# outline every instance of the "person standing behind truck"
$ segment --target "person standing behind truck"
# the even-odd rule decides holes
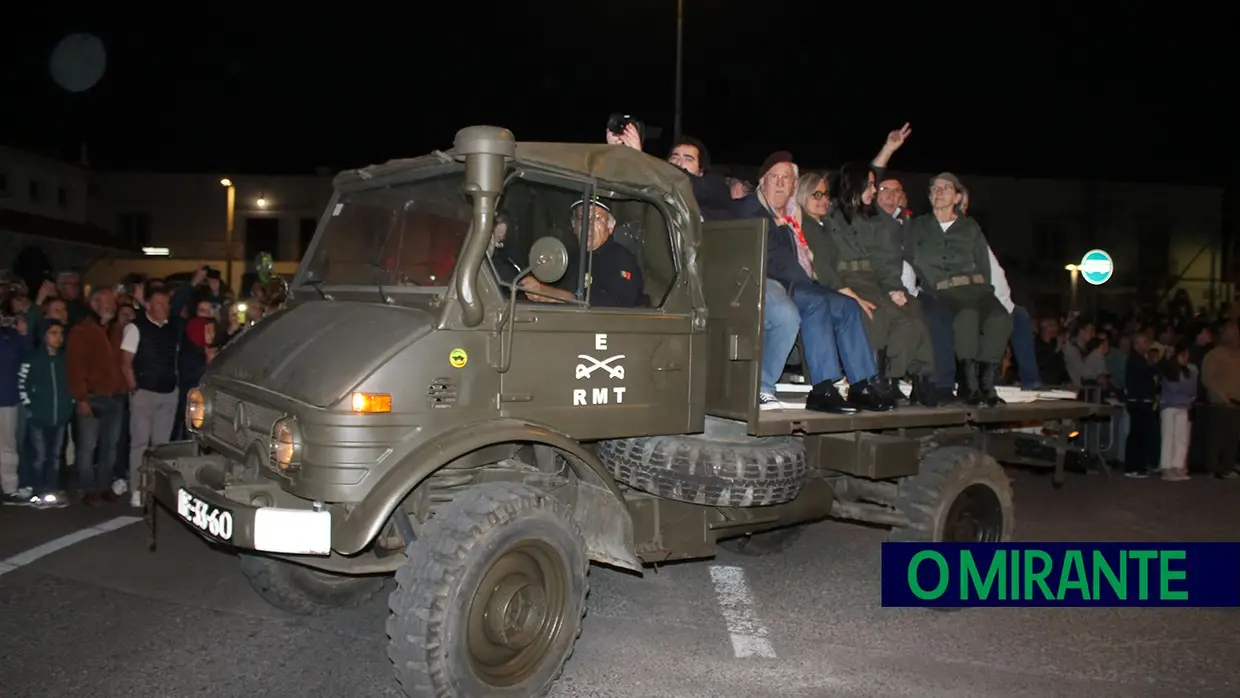
[[[1224,323],[1219,334],[1218,345],[1209,351],[1203,360],[1202,379],[1210,405],[1204,412],[1209,438],[1206,454],[1207,468],[1219,479],[1231,479],[1236,477],[1236,462],[1240,439],[1237,435],[1240,431],[1240,330],[1235,321],[1228,320]]]
[[[130,409],[129,489],[131,493],[131,507],[141,507],[138,475],[146,449],[169,443],[176,415],[177,397],[177,352],[179,337],[179,324],[170,321],[170,300],[166,289],[151,287],[145,293],[145,312],[139,315],[134,323],[125,328],[122,340],[122,369],[131,392]]]
[[[1189,343],[1182,341],[1176,347],[1174,353],[1165,359],[1161,379],[1159,402],[1161,430],[1161,446],[1160,469],[1163,480],[1181,481],[1190,479],[1187,473],[1187,458],[1191,436],[1191,423],[1189,419],[1189,411],[1196,399],[1198,386],[1198,375],[1196,366],[1192,364]]]

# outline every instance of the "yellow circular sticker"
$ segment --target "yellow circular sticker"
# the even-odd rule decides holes
[[[467,364],[468,358],[466,351],[460,348],[454,348],[449,355],[449,363],[455,368],[462,368]]]

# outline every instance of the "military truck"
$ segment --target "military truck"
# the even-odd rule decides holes
[[[153,526],[155,500],[206,540],[238,551],[241,569],[260,595],[286,612],[314,614],[364,603],[395,574],[387,631],[396,677],[409,696],[542,696],[560,673],[582,628],[591,562],[640,573],[646,565],[714,556],[721,540],[748,554],[777,550],[802,523],[832,518],[887,525],[897,541],[1008,540],[1014,525],[1010,480],[985,449],[996,425],[1080,419],[1093,413],[1092,405],[1061,401],[972,409],[950,407],[839,415],[798,410],[758,411],[767,224],[762,220],[703,223],[686,173],[626,146],[518,142],[505,129],[481,126],[458,131],[453,149],[342,173],[283,307],[229,344],[188,399],[186,421],[195,438],[149,451],[142,484]],[[571,218],[579,202],[603,201],[615,219],[614,235],[641,267],[609,271],[644,279],[640,307],[601,307],[592,301],[593,253]],[[564,292],[558,302],[536,302],[528,278]]]

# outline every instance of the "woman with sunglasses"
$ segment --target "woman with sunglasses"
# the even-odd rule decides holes
[[[914,385],[910,402],[928,407],[937,406],[936,394],[931,384],[933,368],[933,349],[917,301],[906,292],[901,277],[903,262],[899,242],[899,222],[880,214],[875,204],[875,176],[870,166],[848,163],[839,172],[835,201],[830,197],[828,180],[818,173],[807,173],[798,184],[797,197],[806,215],[805,232],[814,254],[815,271],[820,284],[856,299],[865,312],[866,333],[871,347],[878,355],[879,382],[890,397],[898,397],[889,381],[909,377]]]

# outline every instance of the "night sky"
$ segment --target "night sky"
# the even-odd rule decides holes
[[[363,3],[298,4],[269,17],[238,4],[218,16],[176,15],[177,5],[142,14],[76,15],[72,5],[38,20],[6,22],[1,31],[0,143],[74,155],[81,140],[89,141],[92,164],[100,167],[222,172],[309,172],[316,166],[349,167],[450,147],[456,129],[475,123],[503,124],[523,140],[601,140],[608,113],[625,111],[665,130],[664,141],[647,143],[647,152],[665,155],[674,120],[675,0],[631,0],[622,3],[574,2],[445,3],[423,13]],[[715,161],[757,165],[771,150],[789,148],[803,165],[823,167],[874,154],[889,130],[911,121],[914,135],[892,164],[899,170],[1233,184],[1238,176],[1230,104],[1236,80],[1233,37],[1221,15],[1176,15],[1148,10],[1088,14],[1065,3],[991,3],[975,6],[925,2],[846,3],[685,0],[684,132],[705,140]],[[108,46],[105,78],[86,94],[68,94],[51,80],[47,62],[57,39],[81,31],[97,34]]]

